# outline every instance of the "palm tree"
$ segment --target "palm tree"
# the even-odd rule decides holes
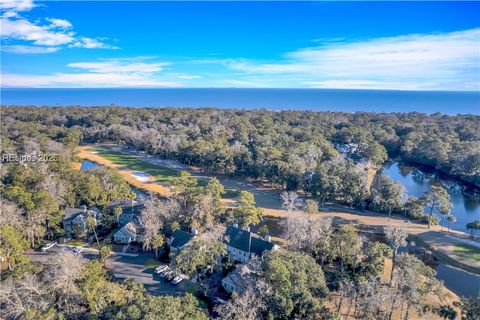
[[[103,263],[104,267],[106,267],[107,258],[111,255],[111,246],[105,245],[107,246],[102,246],[99,251],[99,258],[102,263]]]
[[[471,222],[466,225],[466,228],[470,230],[471,235],[472,239],[476,237],[475,236],[476,230],[480,230],[480,220],[476,220],[476,221]]]
[[[87,217],[86,224],[88,229],[92,231],[93,231],[98,247],[100,248],[100,246],[96,231],[97,221],[92,215],[90,215]]]
[[[152,243],[152,249],[154,250],[155,258],[158,259],[159,255],[159,249],[163,246],[165,242],[165,238],[161,235],[157,235],[154,239]]]
[[[114,209],[114,213],[116,220],[117,224],[119,223],[119,219],[120,215],[124,212],[123,211],[121,207],[117,207]]]
[[[451,214],[449,214],[447,215],[448,225],[448,232],[450,232],[451,223],[455,223],[456,221],[456,217]]]

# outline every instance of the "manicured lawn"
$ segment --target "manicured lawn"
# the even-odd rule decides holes
[[[454,250],[455,253],[464,258],[475,261],[480,263],[480,249],[471,246],[465,245],[455,245]]]
[[[99,147],[93,149],[102,157],[118,165],[127,167],[129,170],[138,171],[144,172],[154,177],[156,181],[163,182],[171,182],[173,178],[179,174],[174,170],[145,162],[133,156],[112,150]]]
[[[86,242],[85,241],[77,240],[71,240],[65,243],[68,245],[75,246],[82,246],[86,245]]]

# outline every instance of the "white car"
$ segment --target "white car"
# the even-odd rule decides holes
[[[172,272],[168,266],[165,270],[164,270],[159,274],[162,278],[166,276],[167,274]]]
[[[56,242],[53,242],[49,243],[42,247],[41,250],[42,252],[46,252],[49,248],[50,249],[57,244]]]
[[[183,279],[182,275],[180,275],[176,276],[172,281],[172,284],[176,285],[177,284],[181,282],[184,278]]]
[[[83,250],[83,248],[81,247],[74,247],[72,251],[72,253],[74,253],[76,255],[80,254]]]
[[[169,267],[166,265],[160,265],[162,266],[158,266],[155,270],[155,273],[158,274],[159,274],[166,270]]]

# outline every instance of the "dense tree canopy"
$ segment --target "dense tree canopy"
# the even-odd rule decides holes
[[[218,312],[224,319],[329,319],[338,315],[324,305],[325,299],[331,297],[339,312],[360,319],[387,319],[396,311],[408,318],[410,311],[423,312],[428,305],[427,295],[435,293],[438,286],[433,271],[411,255],[397,255],[398,248],[404,245],[406,233],[396,230],[386,230],[388,244],[364,239],[353,225],[334,225],[332,220],[321,216],[317,207],[330,200],[353,206],[388,212],[401,212],[433,222],[433,210],[450,215],[448,193],[439,185],[422,197],[407,199],[399,185],[380,173],[372,182],[367,177],[368,169],[393,157],[429,166],[469,183],[480,185],[480,117],[431,115],[417,113],[391,114],[291,111],[191,109],[167,108],[155,109],[109,108],[51,108],[3,107],[0,127],[3,154],[52,154],[57,157],[52,162],[5,162],[0,165],[0,189],[2,196],[0,223],[0,255],[6,259],[10,271],[0,283],[0,304],[8,319],[88,319],[208,319],[208,314],[193,295],[153,297],[142,286],[131,281],[115,282],[104,269],[111,248],[101,247],[99,261],[85,261],[80,257],[64,251],[44,265],[31,265],[23,255],[25,249],[62,234],[61,221],[64,207],[85,205],[105,211],[110,200],[132,198],[130,187],[110,169],[100,168],[85,172],[73,168],[74,148],[83,143],[114,143],[144,151],[159,157],[173,159],[214,173],[240,175],[265,181],[282,190],[284,206],[290,211],[305,209],[301,216],[291,215],[284,223],[285,245],[264,255],[247,277],[251,284],[244,292],[236,292]],[[174,229],[195,230],[201,233],[174,258],[173,268],[192,277],[208,266],[214,266],[227,251],[221,237],[226,223],[236,222],[243,226],[256,225],[263,219],[252,193],[242,191],[234,209],[226,209],[220,201],[225,190],[215,177],[202,187],[188,172],[181,172],[173,182],[174,196],[162,201],[153,197],[147,200],[140,216],[145,226],[143,249],[158,252]],[[387,256],[395,259],[391,284],[381,283],[380,278]],[[478,302],[465,301],[465,314],[478,314]],[[97,222],[89,218],[88,227],[97,240]],[[121,212],[117,210],[103,216],[115,221]],[[468,226],[474,236],[479,223],[473,222]],[[327,285],[337,293],[330,296]],[[340,152],[347,145],[352,151]],[[423,213],[426,206],[430,217]],[[266,234],[264,227],[259,233]]]
[[[40,133],[69,146],[77,143],[108,142],[125,144],[163,157],[176,158],[188,164],[192,164],[214,172],[241,173],[256,177],[261,176],[284,185],[290,189],[302,188],[305,182],[303,173],[315,170],[318,161],[331,159],[337,154],[333,144],[358,144],[357,155],[374,164],[382,164],[388,156],[400,156],[403,160],[431,166],[469,182],[480,184],[480,140],[479,117],[472,115],[449,116],[438,114],[429,115],[418,113],[371,113],[361,112],[353,113],[331,112],[243,110],[191,109],[162,108],[149,109],[105,107],[101,108],[53,108],[3,107],[4,136],[12,141],[36,136]]]

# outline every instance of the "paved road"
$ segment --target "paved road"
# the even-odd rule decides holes
[[[160,159],[156,157],[139,153],[135,151],[123,148],[107,146],[102,146],[106,148],[115,148],[114,151],[121,152],[137,158],[145,162],[179,171],[186,171],[192,174],[196,178],[207,183],[213,176],[216,176],[226,189],[243,190],[251,192],[255,197],[258,206],[262,208],[281,210],[280,192],[277,190],[260,186],[247,182],[243,179],[230,177],[222,175],[214,175],[200,172],[189,167],[174,160],[168,160]]]
[[[468,244],[480,249],[480,243],[468,239],[468,234],[457,231],[453,231],[449,234],[438,226],[428,229],[426,225],[412,222],[404,219],[393,219],[388,220],[384,215],[362,212],[338,206],[329,208],[326,213],[322,213],[320,216],[330,216],[337,219],[356,223],[382,230],[385,225],[402,227],[406,228],[410,234],[417,236],[433,248],[441,252],[454,260],[472,267],[480,273],[480,263],[463,257],[456,254],[453,249],[455,245]],[[291,214],[281,208],[280,191],[252,184],[240,179],[220,175],[216,176],[227,189],[245,190],[254,194],[257,205],[264,209],[264,215],[279,218],[283,218]],[[208,181],[213,175],[198,172],[176,161],[170,160],[163,160],[155,157],[124,149],[115,149],[138,158],[143,161],[173,169],[178,171],[185,170],[189,172],[197,178],[204,181]],[[271,234],[277,237],[281,236],[281,234]]]
[[[152,294],[157,295],[163,295],[167,294],[172,295],[183,294],[191,283],[184,281],[177,285],[173,285],[165,281],[154,273],[154,268],[145,266],[147,262],[154,260],[153,254],[149,253],[130,254],[114,253],[107,260],[107,268],[112,271],[115,277],[119,281],[123,281],[128,278],[132,279],[136,282],[143,283],[145,288]],[[74,247],[61,244],[53,247],[46,252],[36,251],[29,251],[25,254],[34,262],[45,263],[57,254],[63,250],[69,251]],[[98,259],[98,250],[90,248],[84,248],[81,254],[85,259]]]
[[[149,253],[141,253],[136,255],[128,255],[128,256],[116,254],[109,257],[107,264],[108,267],[119,281],[122,281],[129,278],[134,280],[136,282],[143,283],[145,288],[152,294],[159,295],[169,294],[170,295],[183,294],[189,285],[189,282],[184,280],[180,284],[176,285],[167,282],[158,276],[154,274],[154,267],[146,267],[145,264],[149,261],[155,260],[153,254]]]
[[[466,265],[466,270],[480,274],[480,263],[457,254],[453,248],[457,245],[467,244],[480,249],[480,243],[469,239],[466,234],[459,232],[453,232],[449,234],[438,226],[433,227],[429,230],[427,225],[415,223],[408,220],[395,218],[389,219],[383,215],[369,212],[361,212],[336,206],[328,207],[328,211],[324,211],[314,217],[321,219],[325,217],[331,217],[337,222],[349,223],[354,222],[355,224],[362,225],[369,228],[374,232],[383,233],[384,226],[400,227],[405,228],[409,234],[417,237],[428,244],[434,251],[439,251],[454,260],[462,264]],[[290,213],[283,210],[267,210],[267,214],[275,220],[278,225],[278,219],[297,214],[305,214],[299,211]],[[455,266],[462,267],[460,264]],[[449,260],[444,262],[450,263]]]

